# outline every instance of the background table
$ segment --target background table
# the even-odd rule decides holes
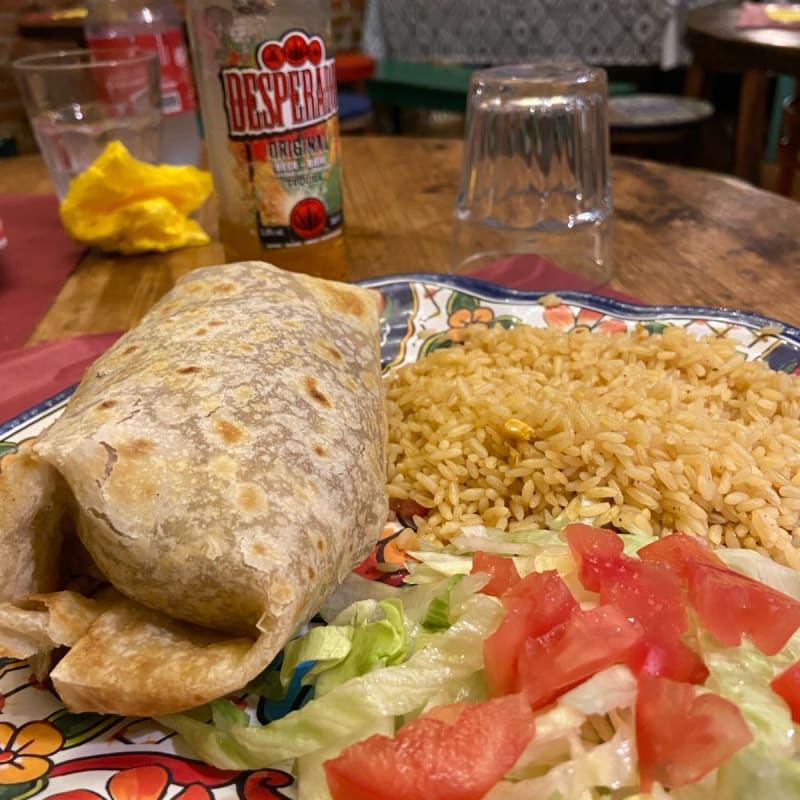
[[[659,66],[667,70],[687,60],[687,54],[682,48],[683,21],[688,10],[706,5],[716,0],[433,0],[369,0],[361,47],[374,58],[413,61],[439,61],[472,64],[511,63],[536,57],[571,56],[602,66]]]
[[[715,73],[736,73],[742,75],[735,144],[735,171],[738,176],[756,183],[759,179],[760,163],[764,153],[768,72],[787,74],[800,78],[800,30],[759,29],[740,29],[736,27],[739,3],[730,1],[695,10],[688,15],[686,36],[693,53],[693,60],[687,75],[686,94],[697,97],[709,93],[709,83]]]
[[[800,204],[727,177],[632,159],[614,158],[612,167],[615,214],[616,275],[610,286],[649,303],[725,306],[759,312],[800,326],[800,268]],[[449,262],[451,218],[459,177],[462,147],[461,141],[417,138],[345,136],[343,154],[347,251],[352,278],[417,271],[445,271]],[[216,242],[204,247],[184,249],[163,255],[124,257],[89,254],[73,273],[32,337],[31,342],[129,328],[189,269],[224,261],[221,246]],[[48,191],[49,185],[43,164],[37,156],[0,161],[0,192]],[[214,208],[208,205],[203,212],[203,223],[213,230]]]

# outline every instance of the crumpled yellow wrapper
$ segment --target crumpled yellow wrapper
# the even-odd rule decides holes
[[[113,140],[89,168],[72,180],[67,194],[60,206],[60,216],[67,233],[76,240],[110,252],[132,254],[155,251],[164,252],[188,246],[204,245],[210,242],[210,237],[189,214],[201,206],[211,192],[212,184],[210,173],[191,166],[152,165],[134,159],[122,143]]]

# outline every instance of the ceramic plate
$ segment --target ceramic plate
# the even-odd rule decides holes
[[[26,663],[0,658],[0,800],[61,797],[73,800],[120,800],[134,797],[138,800],[209,800],[213,798],[242,798],[260,800],[294,797],[290,768],[238,773],[215,770],[189,757],[175,737],[146,719],[131,719],[67,712],[47,686],[35,681]],[[384,370],[417,359],[438,348],[453,346],[467,325],[511,327],[519,322],[568,330],[578,327],[619,332],[640,323],[656,332],[670,325],[681,325],[694,333],[732,338],[746,358],[763,360],[773,369],[796,373],[800,364],[800,330],[751,314],[707,308],[647,307],[568,291],[542,301],[543,294],[512,291],[478,281],[451,276],[411,275],[370,280],[363,283],[377,290],[382,297],[381,343]],[[0,427],[0,468],[13,456],[20,442],[34,437],[61,412],[69,394],[68,390]],[[391,539],[394,533],[390,528],[360,573],[395,581],[400,573],[374,569],[376,561],[392,561]],[[244,698],[254,719],[263,724],[286,713],[299,696],[279,705],[256,698]]]

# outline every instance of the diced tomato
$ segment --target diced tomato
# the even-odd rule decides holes
[[[639,678],[635,714],[641,790],[649,793],[655,781],[668,788],[676,788],[694,783],[719,766],[752,740],[752,734],[735,704],[715,694],[707,693],[697,695],[692,685],[666,679],[644,676]]]
[[[481,590],[484,594],[500,597],[520,582],[520,575],[512,558],[495,555],[480,551],[475,551],[473,558],[473,563],[471,574],[481,572],[489,574],[489,581]]]
[[[771,681],[770,685],[774,692],[780,696],[788,705],[794,722],[800,724],[800,660],[782,672]]]
[[[602,605],[587,611],[577,610],[562,624],[539,636],[527,639],[519,658],[519,679],[532,708],[537,710],[555,701],[560,695],[602,670],[624,660],[642,636],[642,629],[635,623],[630,621],[617,606]]]
[[[602,565],[622,557],[624,546],[620,536],[612,531],[579,523],[574,523],[567,526],[564,530],[564,534],[572,555],[578,565],[578,577],[584,587],[590,591],[599,591],[600,585],[600,578],[598,571]]]
[[[659,539],[637,550],[638,557],[645,561],[659,562],[669,564],[684,581],[688,578],[687,569],[690,563],[704,563],[726,569],[725,563],[710,548],[705,542],[697,537],[680,532],[675,532]]]
[[[415,501],[409,498],[403,499],[395,498],[391,498],[389,502],[389,506],[399,519],[404,520],[410,520],[415,516],[425,517],[430,513],[430,509],[424,507]]]
[[[394,739],[379,734],[347,747],[339,756],[324,763],[328,784],[333,800],[394,800],[398,798],[424,798],[428,800],[479,800],[496,784],[515,763],[533,736],[535,728],[533,714],[521,695],[510,695],[474,705],[465,705],[452,723],[426,714],[401,728]]]
[[[637,559],[621,556],[614,560],[604,561],[596,565],[595,573],[600,582],[599,591],[601,604],[610,603],[619,606],[627,616],[639,622],[645,630],[666,637],[676,637],[688,629],[688,620],[685,612],[683,591],[679,578],[669,567],[659,564],[642,562]]]
[[[496,631],[484,641],[484,656],[486,679],[490,694],[496,696],[519,691],[518,656],[526,639],[541,635],[569,618],[580,607],[569,589],[555,570],[538,573],[534,572],[528,574],[506,593],[503,600],[508,610]]]
[[[668,565],[644,562],[624,555],[622,541],[616,533],[583,525],[569,525],[566,530],[567,541],[579,565],[579,578],[588,590],[599,592],[601,604],[614,604],[623,610],[628,617],[637,621],[647,631],[655,633],[662,637],[676,637],[688,628],[681,582]]]
[[[704,626],[725,646],[736,646],[740,644],[742,635],[747,635],[765,655],[775,655],[800,626],[800,602],[760,582],[726,568],[719,568],[711,564],[694,562],[687,565],[689,599]]]
[[[626,659],[626,664],[634,674],[668,678],[693,684],[702,684],[708,676],[708,670],[700,656],[678,637],[672,636],[662,636],[646,632],[642,639],[631,651]]]

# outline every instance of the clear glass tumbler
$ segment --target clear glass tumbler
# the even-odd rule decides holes
[[[474,73],[468,103],[462,176],[454,216],[452,272],[469,272],[509,256],[536,255],[581,278],[591,286],[600,286],[612,278],[613,266],[611,231],[613,218],[609,161],[609,136],[607,110],[607,80],[604,70],[575,62],[553,61],[491,68]]]
[[[30,56],[14,61],[13,67],[29,120],[59,199],[65,196],[71,179],[89,167],[111,140],[121,141],[135,158],[153,163],[159,160],[161,117],[158,57],[155,52],[132,47],[105,52],[101,49],[65,51]]]

